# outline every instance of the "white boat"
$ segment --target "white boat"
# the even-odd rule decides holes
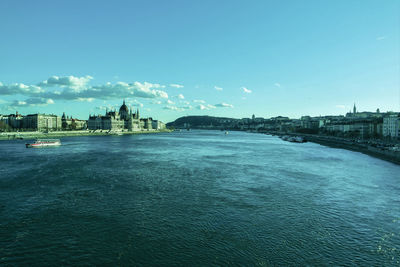
[[[38,139],[34,141],[36,142],[26,144],[26,148],[36,148],[47,147],[60,146],[61,144],[60,140],[58,139]]]
[[[295,136],[293,137],[288,137],[290,138],[286,141],[297,143],[303,143],[307,141],[303,138],[299,136]]]

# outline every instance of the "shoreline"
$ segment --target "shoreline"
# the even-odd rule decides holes
[[[327,136],[312,135],[306,134],[286,134],[266,133],[268,134],[280,136],[285,135],[301,136],[309,142],[315,143],[329,147],[335,148],[339,148],[348,150],[362,153],[383,160],[399,165],[400,165],[400,152],[396,151],[385,150],[380,148],[365,144],[361,144],[355,143],[350,140],[334,138],[334,139]]]
[[[383,150],[372,146],[361,145],[357,144],[351,144],[336,142],[327,141],[322,139],[318,137],[313,137],[311,138],[307,137],[307,140],[310,142],[316,143],[330,147],[336,148],[340,148],[361,153],[377,158],[394,163],[395,164],[400,165],[400,152],[391,151],[387,150]]]
[[[58,138],[69,137],[92,136],[120,136],[125,135],[146,134],[157,133],[172,132],[166,128],[165,130],[148,130],[127,132],[112,132],[104,131],[100,132],[85,131],[87,130],[79,131],[57,131],[45,133],[43,132],[16,132],[4,133],[0,134],[0,141],[23,140],[27,140],[45,138]]]

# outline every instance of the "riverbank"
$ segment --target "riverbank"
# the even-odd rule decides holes
[[[396,151],[387,149],[388,148],[374,146],[367,143],[360,142],[359,144],[357,141],[341,138],[328,136],[305,134],[284,134],[287,135],[300,136],[307,140],[307,141],[335,148],[340,148],[358,152],[381,159],[387,161],[400,165],[400,151]],[[279,136],[282,134],[273,134]]]
[[[45,133],[46,132],[16,132],[0,133],[0,140],[18,140],[23,139],[23,140],[27,139],[54,138],[72,137],[77,136],[75,137],[82,136],[103,136],[110,135],[108,136],[117,135],[121,135],[144,134],[159,133],[166,132],[170,132],[170,130],[167,129],[163,130],[153,130],[131,131],[125,131],[113,132],[102,130],[104,131],[91,131],[87,130],[79,131],[57,131]]]

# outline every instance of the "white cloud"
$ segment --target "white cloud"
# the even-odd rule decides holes
[[[386,39],[386,36],[380,36],[375,39],[378,41],[380,41]]]
[[[160,97],[161,98],[168,98],[168,94],[166,92],[159,90],[155,90],[151,88],[164,88],[165,86],[158,84],[154,84],[146,82],[142,83],[138,82],[134,82],[132,87],[131,89],[133,94],[139,97],[148,98]]]
[[[190,105],[185,105],[187,106],[183,106],[182,108],[188,110],[194,108]]]
[[[25,101],[14,101],[12,105],[15,106],[23,106],[27,105],[27,102]]]
[[[154,84],[146,82],[142,83],[138,82],[130,83],[120,82],[114,83],[116,84],[108,83],[102,85],[94,86],[87,89],[78,93],[69,91],[64,89],[61,95],[67,98],[87,97],[91,97],[103,99],[119,99],[129,97],[152,98],[168,98],[168,94],[164,91],[160,90],[156,90],[155,88],[163,88],[163,86],[159,84]]]
[[[180,99],[184,99],[185,97],[181,94],[180,93],[177,97]]]
[[[185,86],[178,84],[170,84],[170,87],[178,88],[182,88]]]
[[[158,100],[151,102],[154,104],[158,104],[158,105],[162,104],[162,102]]]
[[[168,104],[173,105],[176,103],[168,99],[167,102]]]
[[[214,105],[210,105],[210,104],[207,105],[199,104],[196,108],[200,110],[208,110],[216,108]]]
[[[15,95],[19,94],[21,95],[32,96],[40,94],[45,92],[41,87],[34,85],[26,85],[22,83],[16,83],[8,85],[5,85],[0,82],[0,95]]]
[[[129,105],[127,106],[131,105],[143,107],[144,105],[144,104],[135,99],[133,100],[129,100],[125,102]]]
[[[208,109],[205,105],[201,104],[199,104],[196,108],[200,110],[208,110]]]
[[[273,84],[277,87],[281,87],[281,85],[282,84],[278,83]]]
[[[216,107],[222,107],[233,108],[233,105],[225,103],[221,103],[219,104],[215,104]]]
[[[83,102],[91,102],[95,99],[93,98],[77,98],[76,101]]]
[[[21,107],[28,106],[45,106],[50,104],[54,104],[54,101],[51,99],[49,99],[37,97],[35,98],[29,98],[23,101],[16,100],[12,102],[10,106],[17,106]]]
[[[155,83],[145,82],[140,82],[136,81],[131,83],[122,82],[110,83],[110,82],[94,86],[89,85],[89,83],[93,78],[89,76],[80,77],[68,76],[61,77],[57,76],[52,76],[46,80],[35,85],[26,85],[22,83],[6,84],[0,83],[0,95],[20,95],[36,99],[41,98],[45,99],[85,101],[91,102],[97,99],[107,100],[112,99],[120,99],[136,97],[141,98],[159,98],[168,99],[168,93],[160,89],[166,86]],[[35,104],[45,104],[43,103],[28,103],[26,100],[26,105]],[[22,105],[18,101],[14,101],[13,104]]]
[[[78,91],[82,89],[87,87],[87,84],[94,78],[88,75],[83,77],[65,76],[63,77],[53,76],[42,82],[38,84],[39,86],[44,87],[68,87],[73,88],[73,89]]]
[[[244,93],[251,93],[253,92],[245,87],[241,87],[241,89],[242,89]]]
[[[108,111],[114,110],[118,110],[120,106],[121,105],[112,105],[108,104],[108,105],[99,106],[95,107],[95,109],[100,110],[110,110]]]
[[[166,106],[162,109],[168,110],[179,111],[183,111],[184,109],[176,107],[177,106],[170,106],[168,105]]]
[[[215,91],[216,90],[221,91],[223,90],[223,88],[216,86],[214,86]]]
[[[204,105],[205,101],[203,100],[193,100],[194,103],[203,103]]]

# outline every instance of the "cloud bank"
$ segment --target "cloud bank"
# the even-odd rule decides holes
[[[168,99],[168,95],[166,91],[160,90],[166,86],[155,83],[145,82],[140,82],[136,81],[131,83],[121,82],[100,84],[93,86],[89,84],[94,78],[90,76],[77,77],[73,76],[51,76],[46,80],[33,85],[26,85],[22,83],[17,83],[6,85],[0,82],[0,95],[18,95],[27,97],[29,99],[22,101],[15,101],[11,104],[18,106],[31,105],[41,105],[52,104],[56,100],[64,100],[85,101],[90,102],[96,99],[101,99],[105,100],[127,98],[131,97],[146,98],[155,98]]]

